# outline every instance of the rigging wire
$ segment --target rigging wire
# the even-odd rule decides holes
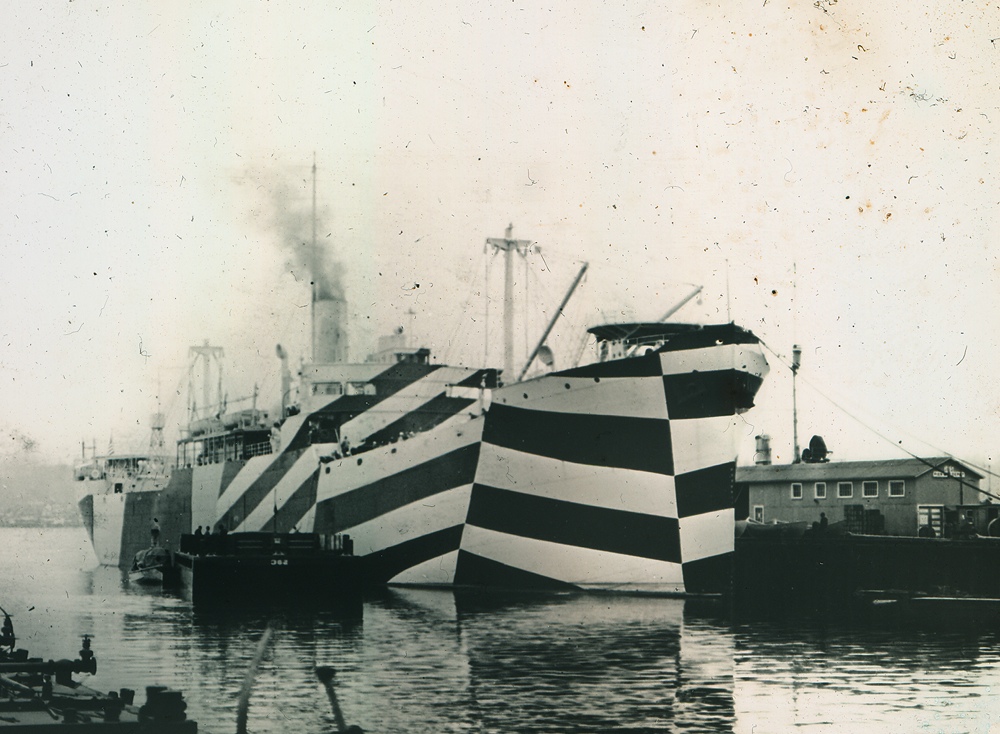
[[[934,469],[940,469],[939,465],[925,459],[902,445],[902,441],[894,441],[850,411],[835,399],[826,394],[810,381],[800,377],[803,381],[818,394],[839,410],[876,436],[912,457]],[[978,466],[976,463],[957,457],[951,453],[928,442],[917,439],[939,454],[952,460],[957,461],[985,475],[994,476],[1000,476],[989,469]],[[791,365],[779,354],[761,339],[760,344],[765,348],[787,368],[791,370]],[[963,484],[984,495],[1000,500],[1000,497],[980,488],[962,482]]]
[[[462,307],[455,327],[449,337],[447,344],[446,350],[442,356],[442,362],[445,364],[451,364],[451,358],[456,350],[457,340],[460,331],[466,324],[465,319],[465,315],[470,313],[469,308],[471,301],[478,283],[478,276],[470,281],[468,293]]]

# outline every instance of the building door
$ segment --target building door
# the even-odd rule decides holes
[[[753,520],[758,523],[763,523],[764,519],[764,507],[760,505],[755,505],[753,508]]]
[[[918,533],[924,526],[929,526],[934,529],[935,537],[943,537],[944,521],[944,509],[943,505],[917,505],[917,517]]]

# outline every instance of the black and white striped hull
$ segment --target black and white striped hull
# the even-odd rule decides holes
[[[357,437],[381,436],[375,447],[339,458],[333,445],[302,441],[309,415],[294,416],[283,427],[285,449],[277,454],[177,471],[166,495],[173,504],[160,510],[161,523],[179,521],[177,533],[223,523],[231,531],[305,531],[349,534],[373,581],[403,584],[517,587],[568,587],[699,592],[719,591],[728,583],[734,532],[732,486],[735,458],[743,422],[737,415],[748,408],[768,368],[755,338],[738,328],[724,325],[675,342],[645,356],[598,363],[495,389],[487,411],[473,399],[459,399],[445,391],[445,385],[476,386],[479,374],[449,367],[397,370],[390,388],[374,397],[337,399],[323,409],[347,417],[340,426]],[[405,440],[384,441],[413,426]]]
[[[699,348],[601,364],[548,376],[497,390],[487,420],[456,572],[456,583],[512,587],[551,586],[684,592],[716,592],[728,585],[734,534],[732,482],[741,422],[735,413],[749,403],[767,369],[757,345],[714,344]]]

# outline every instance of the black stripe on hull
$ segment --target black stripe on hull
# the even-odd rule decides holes
[[[504,564],[460,549],[458,557],[454,582],[456,586],[476,586],[503,589],[530,590],[570,590],[579,588],[570,584]]]
[[[302,453],[289,450],[279,455],[257,479],[253,481],[249,487],[236,502],[224,513],[219,522],[229,529],[234,529],[255,510],[292,468]]]
[[[183,467],[173,469],[166,486],[158,495],[154,504],[154,516],[158,518],[161,529],[161,544],[175,549],[179,547],[180,535],[191,532],[191,510],[193,487],[193,468]],[[243,462],[235,462],[239,468]],[[228,465],[224,470],[224,475],[228,469]]]
[[[682,518],[727,509],[733,509],[733,488],[735,465],[734,461],[723,464],[682,474],[675,477],[675,487],[678,516]]]
[[[595,363],[555,373],[556,375],[568,377],[618,378],[631,377],[649,377],[662,375],[662,370],[659,358],[654,352],[642,356]]]
[[[485,368],[476,371],[456,384],[455,386],[476,388],[493,389],[498,386],[498,370],[493,368]]]
[[[731,592],[734,567],[734,553],[730,552],[686,563],[682,566],[685,589],[686,593],[705,594],[709,593],[718,594],[725,594]]]
[[[219,489],[220,498],[225,492],[229,485],[240,472],[246,464],[246,460],[240,460],[236,461],[228,461],[223,463],[222,476]]]
[[[340,428],[343,424],[441,368],[443,365],[428,365],[409,363],[396,363],[369,381],[375,388],[375,395],[351,396],[340,397],[313,413],[303,424],[288,446],[288,450],[297,450],[316,442],[323,443],[336,442]]]
[[[367,582],[378,584],[388,582],[400,573],[421,563],[457,550],[460,546],[463,526],[457,525],[410,540],[363,557],[363,576]]]
[[[148,548],[152,545],[151,528],[154,516],[169,524],[173,518],[154,515],[158,492],[133,492],[125,494],[124,518],[119,556],[119,567],[130,567],[135,554],[140,550]],[[162,534],[159,542],[164,545]]]
[[[308,511],[316,503],[318,478],[319,474],[318,470],[312,473],[309,477],[292,495],[277,512],[260,530],[266,532],[289,533],[294,529],[305,530],[304,528],[297,528],[298,524]]]
[[[396,440],[399,436],[414,433],[420,433],[434,428],[450,418],[461,412],[477,401],[470,399],[449,397],[442,394],[435,397],[417,409],[404,415],[384,428],[374,433],[366,439],[366,443],[377,445],[384,445]]]
[[[86,529],[92,545],[94,540],[94,502],[92,494],[88,494],[79,500],[78,505],[84,527]]]
[[[479,455],[479,441],[393,475],[321,502],[317,504],[316,533],[331,534],[341,532],[410,504],[448,490],[473,482]]]
[[[676,519],[561,501],[475,484],[471,496],[467,524],[507,534],[578,547],[675,563],[681,563],[679,525]]]
[[[325,407],[310,414],[297,431],[285,450],[289,452],[298,452],[314,443],[338,443],[341,425],[369,410],[388,396],[377,396],[355,395],[340,397]]]
[[[574,463],[629,469],[670,475],[673,471],[672,447],[669,421],[652,418],[605,416],[582,413],[565,413],[529,410],[493,403],[486,416],[483,441],[494,445]]]
[[[691,419],[731,415],[754,406],[753,400],[762,382],[762,378],[734,369],[713,371],[681,373],[663,376],[668,415],[670,419]]]
[[[725,324],[707,325],[699,329],[683,332],[671,338],[660,350],[664,352],[682,351],[694,349],[699,349],[729,344],[759,344],[759,339],[751,332],[732,323]]]

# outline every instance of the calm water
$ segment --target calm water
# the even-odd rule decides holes
[[[366,600],[358,618],[298,606],[275,610],[231,609],[209,613],[156,589],[129,586],[117,569],[98,568],[82,529],[0,530],[5,569],[0,604],[12,614],[20,646],[44,658],[76,657],[81,633],[93,634],[99,673],[80,678],[97,689],[137,688],[156,682],[180,688],[203,732],[235,732],[237,696],[260,635],[269,623],[276,628],[254,684],[249,720],[250,732],[329,732],[335,729],[327,697],[314,676],[315,665],[330,664],[337,669],[337,691],[346,719],[370,732],[592,732],[614,731],[745,732],[1000,732],[1000,636],[993,629],[959,630],[868,629],[815,621],[733,623],[678,600],[593,597],[458,598],[450,592],[393,590]]]

